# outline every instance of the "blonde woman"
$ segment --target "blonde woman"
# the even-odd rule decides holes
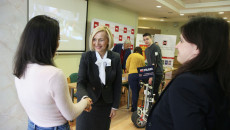
[[[88,112],[84,112],[77,118],[76,123],[76,130],[109,130],[110,126],[111,119],[116,115],[116,111],[120,103],[120,99],[122,78],[122,72],[119,54],[114,52],[110,51],[114,44],[112,34],[108,27],[104,26],[97,26],[93,31],[89,39],[89,43],[90,51],[83,53],[81,58],[78,75],[77,98],[79,100],[83,98],[89,98],[93,100],[92,110]]]

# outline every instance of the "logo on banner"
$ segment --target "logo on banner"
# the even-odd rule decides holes
[[[131,44],[130,49],[133,50],[133,45],[132,46]]]
[[[119,26],[115,26],[115,32],[119,32]]]
[[[109,29],[110,25],[109,24],[105,24],[105,27],[106,25]]]
[[[128,28],[124,27],[124,33],[127,33],[127,29]]]
[[[131,29],[131,34],[134,34],[134,29]]]
[[[96,22],[95,20],[94,24],[94,28],[97,28],[95,27],[99,26],[99,22]]]
[[[144,66],[146,67],[141,67],[137,68],[139,76],[139,80],[146,79],[150,77],[153,77],[154,75],[154,66]]]
[[[127,39],[130,40],[130,36],[127,36]]]
[[[122,41],[122,35],[119,35],[119,41]]]
[[[165,39],[163,42],[163,45],[167,45],[167,41]]]

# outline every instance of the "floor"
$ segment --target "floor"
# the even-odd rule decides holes
[[[127,93],[128,93],[127,89],[123,89],[125,90],[123,94],[121,96],[121,100],[120,107],[116,114],[118,114],[113,118],[115,119],[112,119],[110,127],[110,130],[143,130],[146,128],[136,128],[132,121],[131,120],[132,113],[131,110],[131,103],[129,109],[127,109]],[[142,103],[143,95],[143,89],[141,89],[138,103],[140,105]],[[71,122],[70,123],[71,130],[75,130],[76,129],[75,125],[76,121],[74,120],[75,121]],[[169,81],[166,81],[166,85],[168,82]],[[131,99],[131,96],[130,97]]]
[[[132,114],[131,109],[131,108],[130,106],[128,110],[127,107],[127,92],[129,91],[124,91],[126,92],[121,95],[121,101],[119,110],[117,110],[116,116],[112,119],[110,127],[110,130],[144,130],[144,128],[140,129],[141,128],[136,128],[132,122],[131,119]],[[74,122],[70,122],[70,126],[71,130],[75,130],[76,128],[75,126],[76,120],[72,121]],[[138,103],[141,104],[141,100],[140,99]],[[130,105],[131,107],[131,104]]]

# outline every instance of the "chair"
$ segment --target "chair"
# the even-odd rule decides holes
[[[67,78],[68,82],[68,83],[72,83],[77,82],[78,74],[79,73],[73,73]],[[76,92],[76,88],[73,93],[74,93],[73,96],[73,97],[77,97],[75,90]],[[72,95],[72,94],[71,93],[71,95]]]
[[[69,76],[70,80],[70,83],[77,82],[78,74],[79,73],[73,73]]]

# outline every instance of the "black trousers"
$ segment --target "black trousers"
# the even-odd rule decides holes
[[[157,101],[159,97],[159,92],[158,94],[159,90],[159,87],[161,83],[163,75],[159,75],[155,74],[155,80],[153,80],[153,85],[154,83],[153,90],[153,94],[155,94],[154,99],[156,101]]]
[[[92,110],[89,112],[83,111],[80,116],[77,117],[76,122],[76,130],[109,130],[110,126],[111,120],[109,116],[111,111],[112,106],[112,102],[111,104],[105,103],[101,95],[99,99],[99,100],[93,104],[92,105]]]

